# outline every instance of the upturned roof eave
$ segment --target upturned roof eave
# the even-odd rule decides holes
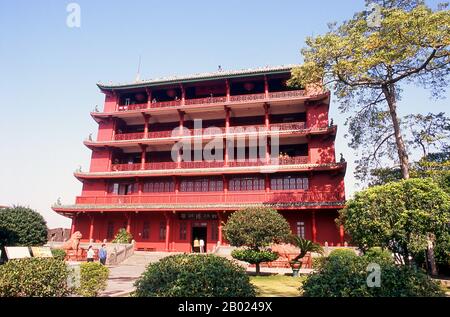
[[[223,72],[224,73],[218,72],[210,74],[185,76],[186,77],[166,78],[158,80],[145,80],[133,83],[115,84],[111,84],[97,83],[98,88],[103,91],[121,90],[162,86],[168,85],[192,83],[204,81],[211,81],[223,79],[227,79],[247,77],[276,74],[290,73],[293,68],[300,65],[290,65],[288,66],[263,69]]]

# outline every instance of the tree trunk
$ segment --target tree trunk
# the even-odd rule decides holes
[[[254,266],[256,266],[256,275],[259,276],[260,274],[260,263],[258,263]]]
[[[427,243],[428,244],[427,251],[427,259],[429,262],[431,271],[431,275],[436,276],[438,275],[438,272],[435,259],[434,252],[434,244],[435,238],[433,234],[429,234],[428,236]]]
[[[398,118],[397,114],[395,88],[393,84],[389,86],[383,86],[383,92],[386,98],[389,108],[389,110],[394,129],[394,134],[396,142],[397,150],[403,179],[409,179],[409,160],[408,156],[401,132]]]

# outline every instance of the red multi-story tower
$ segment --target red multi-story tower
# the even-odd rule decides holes
[[[178,251],[190,251],[194,238],[204,239],[208,250],[223,242],[222,227],[232,212],[250,206],[270,206],[277,209],[289,222],[294,233],[314,241],[335,245],[344,244],[344,232],[334,224],[339,209],[343,208],[345,200],[344,186],[345,162],[336,162],[334,144],[337,127],[329,123],[328,116],[330,93],[315,89],[291,89],[286,84],[292,67],[274,67],[253,70],[233,71],[219,71],[215,73],[135,82],[130,84],[97,84],[105,96],[104,110],[90,113],[99,125],[97,139],[83,142],[93,151],[89,172],[78,171],[74,174],[83,184],[82,192],[73,206],[54,205],[53,210],[72,219],[72,232],[81,231],[84,241],[110,241],[121,227],[131,233],[139,249]]]

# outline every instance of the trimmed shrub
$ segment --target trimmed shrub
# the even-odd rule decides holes
[[[253,255],[247,254],[253,259],[257,258],[256,252],[263,250],[271,244],[274,243],[290,241],[291,233],[290,226],[284,217],[274,209],[265,207],[260,207],[256,208],[248,208],[234,212],[229,218],[223,229],[225,237],[232,246],[241,247],[245,247],[254,251]],[[260,262],[253,262],[256,266],[256,274],[258,275],[260,271]],[[262,251],[264,256],[266,251]]]
[[[0,246],[41,246],[47,242],[47,229],[46,222],[43,217],[39,213],[32,209],[20,206],[13,206],[15,207],[0,209]]]
[[[213,255],[195,255],[181,254],[167,257],[155,263],[150,264],[144,273],[135,283],[136,289],[134,296],[141,297],[255,297],[255,290],[243,268],[236,263],[225,258]]]
[[[117,243],[126,244],[131,242],[133,238],[132,235],[123,228],[121,228],[118,232],[115,237],[112,241],[112,243]]]
[[[279,255],[277,252],[274,252],[266,250],[239,249],[237,249],[232,251],[231,256],[236,259],[242,261],[247,262],[251,264],[256,264],[264,262],[270,262],[274,261],[278,259]]]
[[[65,251],[62,249],[51,249],[52,254],[54,259],[55,259],[59,260],[64,261],[66,256],[66,251]]]
[[[317,267],[318,271],[309,276],[302,286],[304,292],[303,295],[309,297],[404,297],[419,296],[424,297],[443,296],[444,294],[437,283],[436,283],[422,270],[407,266],[396,266],[392,259],[388,258],[386,253],[379,250],[372,250],[368,255],[358,256],[342,251],[331,253],[327,258],[323,258]],[[381,281],[380,287],[369,287],[367,281],[369,276],[368,267],[372,262],[380,265],[381,273],[380,277]]]
[[[107,281],[109,274],[109,269],[105,266],[97,262],[87,262],[80,265],[80,286],[77,290],[78,294],[85,297],[93,297],[98,296],[99,293],[105,289],[107,285]]]
[[[69,271],[65,262],[51,258],[28,258],[11,260],[0,266],[0,297],[58,297],[70,295],[71,291],[67,283],[69,275]]]

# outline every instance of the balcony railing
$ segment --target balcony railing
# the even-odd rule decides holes
[[[223,103],[227,102],[227,96],[219,96],[217,97],[210,97],[202,98],[186,99],[183,104],[182,100],[178,100],[158,102],[150,102],[150,108],[155,108],[176,107],[184,105],[197,105],[206,104]],[[256,93],[258,94],[237,95],[233,95],[229,96],[229,102],[250,102],[262,100],[266,99],[266,93]],[[304,90],[292,90],[294,91],[269,92],[268,97],[270,99],[281,99],[302,97],[306,95]],[[139,103],[141,104],[119,105],[118,107],[118,111],[126,111],[147,109],[149,105],[146,103]]]
[[[103,205],[138,204],[177,204],[184,203],[188,204],[211,203],[264,203],[268,204],[287,203],[298,203],[304,202],[308,203],[321,202],[340,202],[344,200],[342,192],[336,191],[331,192],[315,191],[289,192],[267,192],[263,191],[239,192],[229,191],[228,193],[220,192],[194,193],[178,193],[172,192],[148,194],[93,196],[78,196],[75,204]]]
[[[134,171],[141,170],[141,166],[145,170],[161,170],[181,168],[182,169],[207,168],[245,167],[258,166],[287,165],[293,165],[308,164],[308,156],[298,156],[296,157],[281,157],[277,159],[272,159],[271,161],[267,162],[261,159],[252,159],[228,161],[226,166],[225,161],[192,161],[188,162],[184,161],[180,162],[180,166],[178,168],[178,163],[170,161],[168,162],[150,162],[143,165],[140,163],[112,164],[111,171]]]
[[[279,123],[270,125],[270,131],[277,131],[306,130],[306,122],[293,122],[291,123]],[[212,128],[195,129],[187,131],[186,130],[184,135],[190,136],[201,135],[208,136],[221,134],[225,134],[226,131],[224,127],[216,127]],[[234,126],[230,127],[230,134],[236,133],[255,132],[265,132],[265,125],[254,125],[250,128],[254,128],[253,132],[248,130],[249,126]],[[138,132],[134,133],[116,133],[114,139],[117,140],[130,140],[143,139],[145,136],[144,132]],[[164,131],[160,131],[148,132],[148,138],[150,139],[165,138],[173,136],[173,130],[168,130]]]

